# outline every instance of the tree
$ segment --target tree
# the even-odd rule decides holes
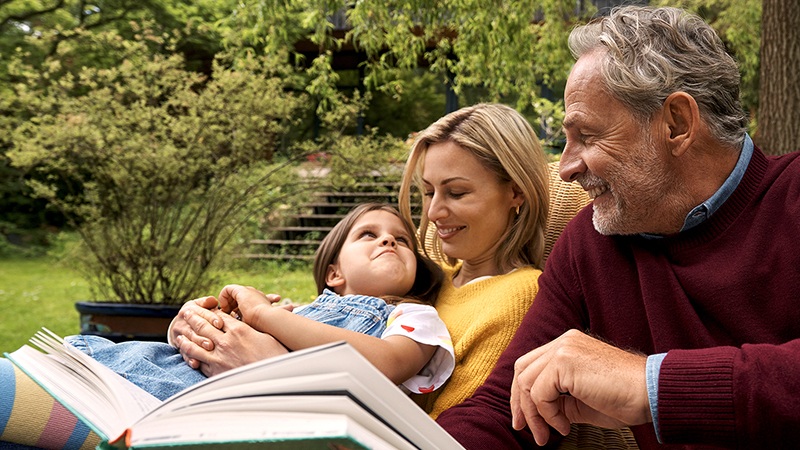
[[[338,77],[332,66],[333,52],[349,46],[362,54],[365,88],[385,91],[397,97],[403,94],[402,71],[425,64],[459,92],[468,86],[484,86],[493,100],[515,103],[520,110],[531,108],[542,98],[542,85],[553,87],[563,83],[573,62],[567,47],[567,36],[573,24],[589,18],[593,11],[576,11],[575,0],[541,0],[521,2],[509,1],[493,2],[477,0],[450,2],[423,0],[412,2],[398,0],[349,2],[342,0],[298,0],[290,3],[280,0],[243,0],[226,25],[232,31],[226,38],[231,45],[254,46],[267,52],[292,47],[307,36],[317,49],[311,61],[306,61],[309,76],[308,91],[322,99],[330,98]],[[345,16],[347,26],[336,30],[331,20],[334,15]]]
[[[763,0],[761,52],[761,68],[760,101],[757,142],[764,153],[778,155],[800,150],[800,80],[797,75],[800,71],[800,3],[795,0]]]

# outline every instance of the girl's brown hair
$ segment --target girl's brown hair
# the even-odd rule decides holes
[[[403,218],[396,209],[386,204],[374,203],[364,203],[354,208],[340,221],[334,227],[322,241],[315,254],[313,273],[318,293],[322,294],[324,289],[334,290],[326,284],[326,276],[329,265],[335,264],[350,231],[358,220],[365,214],[372,211],[383,211],[391,213],[400,219],[411,238],[410,244],[415,255],[417,264],[415,281],[410,292],[403,297],[387,296],[383,298],[388,304],[393,304],[411,300],[433,305],[444,276],[441,268],[429,258],[420,253],[413,224]]]

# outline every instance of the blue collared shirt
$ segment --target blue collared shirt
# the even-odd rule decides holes
[[[749,135],[746,135],[738,161],[732,172],[720,188],[707,200],[690,211],[685,220],[681,231],[686,231],[698,225],[709,218],[730,196],[738,186],[741,181],[748,166],[754,151],[754,145]],[[658,442],[662,443],[658,421],[658,386],[660,366],[667,353],[650,355],[647,359],[646,368],[646,376],[649,404]],[[656,238],[656,236],[642,234],[648,238]]]

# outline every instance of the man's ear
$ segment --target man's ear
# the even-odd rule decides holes
[[[338,266],[334,264],[330,264],[327,270],[325,280],[326,285],[332,288],[335,288],[344,285],[345,280],[338,268]]]
[[[663,102],[662,111],[665,126],[668,133],[666,140],[671,150],[672,156],[680,156],[688,150],[698,137],[700,127],[699,108],[694,98],[687,93],[680,91],[672,94]]]

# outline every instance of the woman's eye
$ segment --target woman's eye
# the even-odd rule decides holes
[[[452,198],[456,198],[457,199],[462,197],[467,194],[465,193],[467,192],[451,192],[450,195]]]
[[[423,195],[426,197],[432,197],[434,196],[434,192],[432,191],[428,192],[425,192]]]

